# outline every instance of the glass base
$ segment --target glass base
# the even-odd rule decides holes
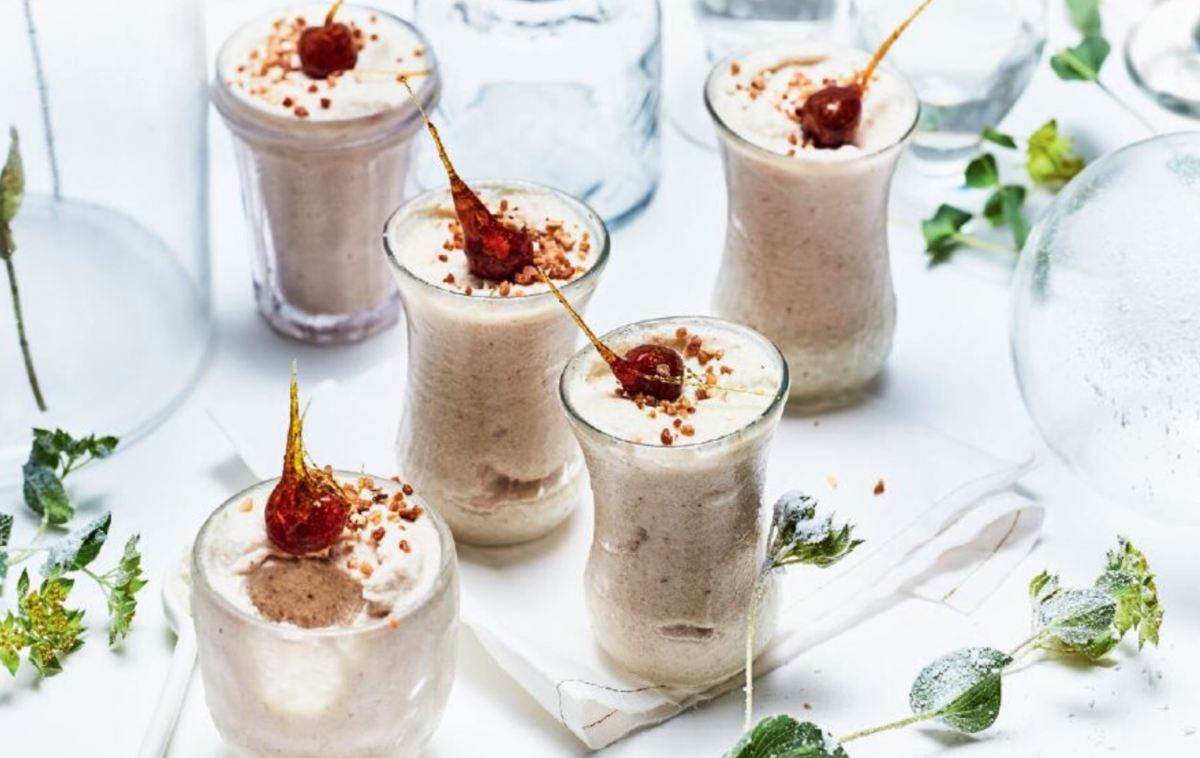
[[[285,336],[309,343],[321,345],[344,344],[362,341],[391,327],[398,322],[400,310],[399,292],[393,292],[383,304],[373,309],[338,315],[308,313],[285,303],[267,287],[256,282],[254,288],[260,314],[274,330]]]
[[[110,209],[79,202],[31,195],[12,226],[17,248],[14,258],[29,343],[48,410],[40,413],[29,389],[16,336],[15,317],[4,286],[0,314],[0,488],[21,482],[21,465],[29,454],[31,428],[62,428],[75,435],[114,434],[122,439],[121,449],[156,426],[184,399],[200,374],[212,346],[211,312],[207,299],[162,240],[130,218]]]
[[[1169,0],[1154,7],[1128,37],[1125,50],[1126,66],[1133,80],[1148,94],[1166,108],[1188,116],[1200,117],[1200,41],[1196,38],[1200,29],[1200,0]]]

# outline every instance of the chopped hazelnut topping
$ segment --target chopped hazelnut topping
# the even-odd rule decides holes
[[[373,566],[369,563],[363,562],[359,565],[358,569],[364,577],[369,577],[373,574],[374,570]]]
[[[406,496],[410,496],[415,492],[412,486],[408,484],[404,484],[401,489],[402,493]]]
[[[411,553],[411,547],[407,540],[399,540],[399,547],[402,552],[406,553]]]
[[[386,535],[386,529],[382,526],[378,526],[371,534],[372,539],[376,542],[380,542]]]
[[[294,109],[294,113],[296,117],[301,119],[309,117],[309,111],[303,106],[298,106]]]
[[[399,628],[401,624],[400,620],[396,618],[391,618],[388,623],[389,627],[393,630],[395,630]]]
[[[250,512],[253,508],[253,498],[248,497],[241,501],[238,507],[241,512]]]
[[[663,445],[669,446],[673,444],[674,439],[672,434],[668,428],[664,428],[661,433],[660,438]]]
[[[883,479],[879,479],[873,490],[873,494],[877,496],[884,494],[885,490],[885,483]]]
[[[694,436],[695,430],[693,426],[689,424],[683,424],[680,428],[680,432],[685,436],[689,437]]]

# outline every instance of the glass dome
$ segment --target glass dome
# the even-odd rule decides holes
[[[1121,149],[1090,166],[1059,194],[1024,247],[1015,282],[1011,339],[1017,376],[1027,408],[1048,445],[1087,482],[1121,504],[1176,520],[1200,522],[1200,245],[1200,132],[1161,136]]]
[[[26,198],[10,228],[17,248],[13,258],[32,358],[48,410],[39,410],[27,382],[7,280],[0,290],[0,487],[20,481],[20,466],[29,452],[31,427],[61,427],[74,434],[117,434],[127,442],[150,428],[178,403],[199,373],[211,342],[207,196],[207,98],[202,6],[198,0],[144,3],[137,0],[96,0],[66,3],[50,0],[15,0],[0,5],[0,50],[4,51],[5,96],[0,102],[0,150],[7,150],[9,125],[19,132],[26,179]]]

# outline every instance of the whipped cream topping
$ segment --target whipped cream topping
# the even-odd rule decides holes
[[[340,121],[366,117],[400,107],[413,108],[410,96],[396,75],[421,71],[432,65],[425,42],[413,27],[388,14],[364,6],[346,5],[340,8],[334,20],[350,26],[360,47],[355,68],[323,79],[311,79],[301,70],[297,44],[304,27],[323,25],[330,4],[286,7],[248,23],[229,36],[218,57],[217,74],[239,102],[271,115],[313,122]],[[430,76],[414,76],[409,80],[417,94],[429,84]]]
[[[549,287],[533,272],[515,282],[497,282],[480,278],[470,273],[467,257],[463,250],[462,231],[456,215],[450,190],[431,192],[415,200],[411,212],[397,214],[389,221],[386,232],[389,248],[399,264],[416,277],[440,288],[476,297],[518,297],[549,292]],[[470,186],[500,220],[511,226],[524,227],[534,235],[535,256],[545,256],[551,263],[542,267],[559,287],[581,277],[600,257],[597,222],[584,216],[577,205],[561,195],[528,185],[481,182]]]
[[[766,339],[753,338],[742,329],[715,321],[678,319],[628,327],[604,338],[605,343],[620,355],[640,343],[663,344],[683,353],[687,378],[681,399],[669,402],[628,398],[605,362],[593,347],[587,346],[569,365],[563,379],[566,400],[577,416],[595,428],[618,439],[646,445],[692,445],[724,437],[750,425],[767,411],[780,389],[782,366],[778,354]]]
[[[918,114],[918,102],[911,88],[899,75],[884,66],[877,69],[863,98],[862,118],[857,143],[834,149],[819,149],[805,143],[796,111],[812,93],[832,82],[849,85],[868,64],[871,56],[863,52],[816,42],[790,42],[761,47],[729,58],[715,69],[706,88],[710,105],[723,124],[734,133],[760,148],[797,159],[834,161],[850,159],[886,148],[902,140],[914,125]]]
[[[411,605],[410,601],[424,597],[437,579],[443,559],[439,531],[416,496],[405,494],[402,485],[373,478],[337,479],[358,504],[340,541],[319,557],[330,557],[332,563],[361,585],[365,606],[349,626],[362,626],[389,616],[401,616]],[[251,617],[264,618],[251,599],[247,586],[248,576],[270,558],[301,560],[276,549],[267,536],[263,510],[276,483],[273,479],[256,486],[241,499],[231,503],[215,514],[204,534],[199,556],[212,589]],[[370,483],[388,498],[377,502],[363,481]]]

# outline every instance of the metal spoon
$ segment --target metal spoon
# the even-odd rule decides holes
[[[155,709],[143,738],[137,758],[162,758],[171,740],[195,665],[196,657],[196,644],[190,606],[190,549],[185,551],[163,580],[162,599],[166,618],[177,639],[170,666]]]

